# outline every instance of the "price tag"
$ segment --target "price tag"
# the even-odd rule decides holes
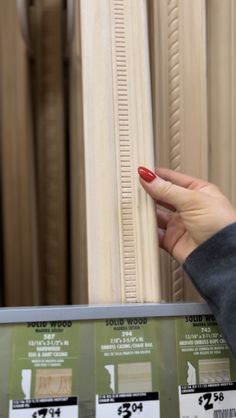
[[[45,398],[39,399],[17,400],[10,400],[9,411],[9,418],[69,418],[78,418],[78,399],[79,398],[75,397],[63,398]]]
[[[103,395],[96,395],[96,418],[109,418],[113,417],[130,418],[151,418],[160,418],[159,392],[155,392],[151,393],[141,393],[125,394]]]
[[[180,415],[180,418],[231,418],[236,417],[236,383],[231,383],[211,384],[207,384],[184,386],[179,386]]]

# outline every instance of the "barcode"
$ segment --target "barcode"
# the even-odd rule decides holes
[[[213,418],[235,418],[236,416],[236,409],[234,408],[230,409],[218,410],[216,410],[214,412]]]

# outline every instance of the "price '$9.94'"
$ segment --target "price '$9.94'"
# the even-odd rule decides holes
[[[32,418],[59,418],[61,415],[61,409],[59,408],[54,408],[50,407],[52,408],[42,408],[32,414]]]

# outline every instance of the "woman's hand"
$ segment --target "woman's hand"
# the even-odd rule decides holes
[[[189,254],[202,243],[224,227],[232,223],[236,222],[236,211],[227,199],[215,185],[199,179],[188,176],[184,174],[163,168],[156,169],[156,174],[144,167],[139,167],[140,182],[144,189],[150,194],[157,204],[157,214],[159,241],[160,247],[164,249],[174,256],[182,264]]]

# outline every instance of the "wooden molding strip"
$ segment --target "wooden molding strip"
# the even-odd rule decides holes
[[[168,85],[169,93],[168,102],[169,110],[168,108],[169,118],[169,164],[171,169],[175,171],[181,171],[181,133],[182,129],[181,122],[181,82],[180,67],[181,63],[180,50],[180,19],[179,0],[169,0],[167,3],[167,12],[168,52]],[[184,274],[182,269],[178,262],[173,258],[171,258],[172,293],[172,300],[175,302],[184,301]]]
[[[87,224],[88,278],[88,286],[89,302],[96,303],[159,301],[160,297],[160,279],[158,269],[158,251],[156,225],[153,203],[140,187],[137,172],[138,165],[154,166],[150,85],[146,5],[146,1],[132,2],[125,0],[99,0],[95,2],[91,0],[81,0],[81,16],[84,116],[84,133],[85,155]]]
[[[236,120],[235,116],[236,112],[236,4],[234,0],[221,1],[208,0],[207,5],[207,40],[208,86],[208,106],[209,128],[210,168],[210,180],[219,186],[232,202],[236,206],[236,186],[235,181],[236,175],[235,171],[236,161],[235,157],[236,153],[235,141],[236,135]]]
[[[70,216],[71,234],[71,297],[72,303],[88,303],[88,275],[87,271],[88,267],[87,254],[86,207],[85,182],[85,163],[84,152],[83,105],[82,82],[81,36],[80,2],[76,1],[75,6],[75,35],[73,39],[69,62],[70,74],[70,81],[69,85],[70,91],[70,107],[69,111],[70,133],[70,180],[71,210]]]
[[[64,47],[63,38],[63,0],[42,0],[39,2],[35,2],[31,16],[33,37],[35,42],[34,48],[35,116],[37,152],[37,174],[39,221],[40,253],[40,268],[42,304],[50,305],[67,303],[67,272],[67,228],[66,213],[67,209],[66,202],[66,152],[64,114],[64,95],[63,62]]]
[[[137,289],[136,285],[137,269],[135,241],[134,208],[132,196],[133,192],[133,180],[132,172],[135,168],[132,165],[132,142],[130,136],[130,120],[131,116],[130,111],[130,102],[128,80],[129,82],[128,67],[128,48],[126,14],[125,4],[123,0],[115,0],[110,3],[111,15],[111,45],[112,67],[114,111],[113,116],[114,120],[116,152],[117,182],[118,199],[120,203],[119,222],[119,227],[121,267],[121,275],[126,279],[120,284],[123,285],[122,294],[126,295],[127,301],[137,300]]]
[[[0,91],[0,148],[1,168],[0,185],[2,201],[2,244],[4,273],[1,277],[4,293],[3,301],[6,306],[36,305],[40,303],[39,294],[38,257],[38,248],[35,181],[34,162],[34,151],[32,127],[32,108],[29,77],[28,56],[24,42],[21,36],[15,0],[10,0],[6,2],[0,2]]]
[[[205,0],[194,1],[182,0],[149,0],[150,51],[152,74],[152,81],[154,128],[156,159],[156,165],[169,167],[177,171],[182,171],[194,176],[208,179],[208,153],[207,120],[206,64],[206,41]],[[161,264],[163,266],[161,275],[163,279],[162,286],[163,291],[162,298],[167,301],[198,300],[199,297],[188,280],[184,280],[184,275],[182,270],[174,260],[168,260],[165,254]]]

